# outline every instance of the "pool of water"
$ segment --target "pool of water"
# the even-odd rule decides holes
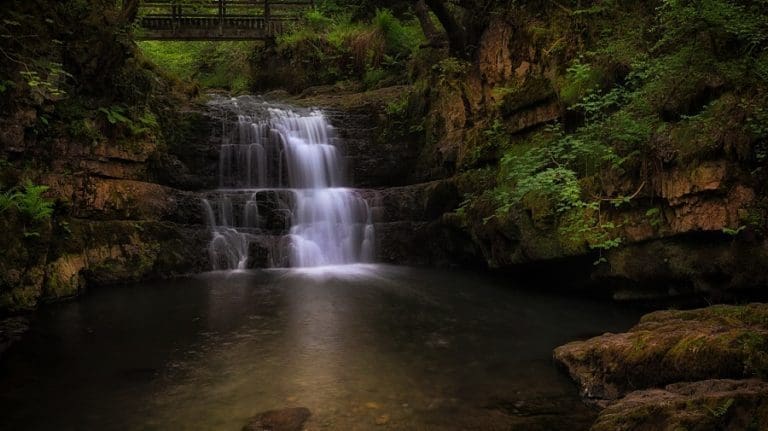
[[[511,279],[472,272],[418,269],[378,265],[353,265],[345,267],[208,273],[185,279],[94,290],[79,300],[44,308],[34,315],[31,330],[0,361],[0,429],[15,430],[239,430],[253,414],[270,409],[303,406],[313,411],[306,430],[570,430],[587,429],[594,413],[580,403],[575,386],[551,361],[551,349],[565,342],[606,332],[625,330],[637,321],[640,312],[609,303],[523,289]]]

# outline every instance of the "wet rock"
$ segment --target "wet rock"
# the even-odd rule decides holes
[[[768,383],[757,380],[706,380],[690,383],[681,383],[669,385],[663,389],[653,389],[633,392],[603,410],[590,430],[594,431],[669,430],[707,431],[712,430],[759,430],[768,429]]]
[[[376,418],[375,423],[377,425],[385,425],[389,423],[390,421],[390,416],[387,414],[382,414]]]
[[[360,194],[374,210],[374,222],[421,221],[438,220],[443,214],[455,210],[461,202],[461,197],[455,184],[450,181],[434,181],[430,182],[400,187],[394,187],[381,190],[360,190]]]
[[[572,342],[554,350],[554,359],[566,368],[581,389],[582,397],[603,406],[609,401],[618,399],[633,390],[660,387],[674,382],[693,381],[717,378],[745,378],[768,375],[768,304],[755,304],[743,306],[731,306],[721,305],[689,311],[661,311],[648,314],[641,319],[640,323],[625,333],[617,334],[608,333],[585,341]]]
[[[272,410],[260,413],[251,418],[248,423],[242,429],[242,431],[301,431],[304,424],[311,415],[311,411],[304,407],[298,407],[294,408],[288,408],[276,410]]]
[[[504,82],[512,76],[512,59],[510,49],[510,42],[513,30],[513,27],[500,18],[493,19],[486,30],[481,37],[478,55],[480,72],[484,81],[490,85],[493,85],[500,82]]]
[[[0,319],[0,358],[3,354],[13,344],[18,341],[29,328],[29,322],[27,318],[19,316]]]
[[[728,171],[728,164],[723,160],[705,162],[688,169],[679,168],[673,169],[663,174],[658,185],[658,193],[663,197],[667,199],[674,205],[678,199],[693,194],[708,191],[714,191],[719,189],[723,184],[727,177]]]
[[[763,266],[768,256],[768,244],[735,241],[719,232],[714,232],[695,236],[677,237],[628,245],[606,253],[610,264],[602,267],[593,275],[594,279],[612,284],[614,299],[621,300],[641,297],[656,298],[682,297],[703,294],[724,298],[749,290],[757,292],[768,286],[768,273],[753,269]]]
[[[412,265],[452,266],[457,265],[468,267],[477,267],[482,266],[482,259],[473,242],[465,233],[441,221],[425,222],[399,221],[387,223],[378,223],[374,224],[375,232],[377,260],[389,263]]]

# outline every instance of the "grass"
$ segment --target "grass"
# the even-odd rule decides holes
[[[171,41],[141,41],[138,45],[143,55],[162,70],[172,76],[184,81],[198,81],[203,87],[229,90],[236,93],[248,91],[251,65],[250,61],[252,54],[257,46],[257,42],[241,41],[227,41],[215,42],[211,41],[197,42]]]

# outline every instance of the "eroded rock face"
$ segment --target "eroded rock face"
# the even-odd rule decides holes
[[[607,254],[610,263],[595,273],[595,277],[614,286],[613,295],[614,299],[636,299],[701,294],[726,296],[730,293],[749,290],[758,291],[768,285],[768,274],[754,269],[762,267],[768,258],[768,244],[759,242],[737,241],[720,232],[684,237],[674,237],[636,243],[611,251]]]
[[[607,334],[584,341],[571,342],[554,350],[554,360],[564,366],[580,387],[582,395],[586,400],[602,405],[620,398],[634,390],[659,387],[676,382],[693,381],[717,378],[745,378],[768,375],[768,304],[755,304],[744,306],[731,306],[721,305],[690,311],[659,311],[644,316],[638,325],[621,334]]]
[[[47,173],[40,173],[33,182],[49,186],[45,197],[55,202],[56,211],[52,220],[39,223],[16,211],[5,211],[0,225],[6,233],[6,243],[0,252],[0,312],[17,312],[35,308],[40,302],[57,300],[78,295],[89,285],[112,284],[197,272],[208,268],[206,248],[209,237],[203,221],[199,195],[195,192],[179,190],[153,182],[151,165],[159,150],[153,141],[138,141],[127,145],[119,143],[84,144],[60,138],[52,143],[58,158],[52,161]]]
[[[603,410],[590,431],[670,430],[708,431],[713,430],[735,431],[768,429],[768,383],[758,380],[724,380],[720,379],[668,385],[663,389],[652,389],[633,392]]]

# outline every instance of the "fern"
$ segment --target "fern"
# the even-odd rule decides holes
[[[0,194],[0,213],[15,207],[18,212],[27,217],[31,220],[38,223],[48,220],[52,216],[54,208],[54,201],[47,199],[42,195],[50,188],[48,186],[40,185],[35,185],[31,181],[27,180],[24,184],[22,192],[16,191],[12,189]]]

